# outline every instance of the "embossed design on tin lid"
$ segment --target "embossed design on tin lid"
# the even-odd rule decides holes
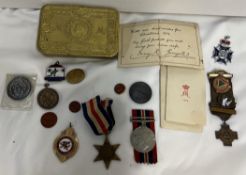
[[[118,33],[119,27],[119,16],[118,11],[110,8],[89,7],[77,5],[69,5],[49,4],[42,7],[40,15],[40,20],[38,38],[37,45],[39,50],[44,54],[50,56],[58,56],[81,57],[90,57],[111,58],[117,55],[118,51],[119,39]]]

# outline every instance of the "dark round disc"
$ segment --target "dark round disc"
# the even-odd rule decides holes
[[[57,117],[55,113],[51,112],[46,112],[48,113],[43,114],[41,118],[41,123],[45,128],[49,128],[53,127],[56,123],[57,121]]]
[[[26,98],[30,93],[32,89],[32,86],[30,80],[24,76],[17,76],[11,80],[7,86],[7,94],[11,99],[16,100],[22,100]]]
[[[120,94],[122,94],[125,90],[125,85],[121,83],[119,83],[115,85],[114,89],[115,93]]]
[[[51,109],[55,107],[58,103],[59,99],[59,95],[58,94],[54,89],[46,87],[46,88],[43,89],[39,92],[37,100],[38,100],[38,104],[41,105],[39,106],[45,109]]]
[[[135,102],[141,104],[145,103],[149,101],[152,95],[152,91],[149,85],[144,82],[134,82],[136,83],[132,84],[129,90],[129,94],[131,99]]]
[[[80,103],[76,101],[74,101],[69,104],[69,109],[71,112],[76,113],[80,111],[81,107]]]

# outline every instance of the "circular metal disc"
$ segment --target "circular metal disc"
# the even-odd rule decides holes
[[[7,86],[7,94],[11,99],[16,100],[22,100],[24,99],[31,93],[32,87],[31,83],[29,79],[23,76],[17,76],[11,80]]]
[[[80,111],[81,107],[80,103],[76,101],[74,101],[69,104],[69,109],[71,112],[76,113]]]
[[[50,88],[46,88],[48,87],[45,88],[39,92],[37,100],[38,100],[38,103],[42,108],[47,109],[51,109],[55,107],[58,103],[59,99],[59,95],[58,94],[54,89]]]
[[[155,136],[152,130],[146,127],[142,126],[135,129],[134,130],[131,135],[130,140],[131,138],[131,143],[134,149],[139,152],[144,153],[151,151],[154,148],[155,144]]]
[[[60,138],[58,142],[57,143],[57,147],[58,151],[62,154],[67,154],[73,150],[73,146],[74,146],[73,140],[69,137],[65,136],[65,137]]]
[[[53,127],[56,123],[57,121],[57,117],[55,113],[51,112],[46,112],[48,113],[43,114],[41,118],[41,123],[45,128],[49,128]]]
[[[119,83],[115,85],[114,90],[117,94],[122,94],[125,90],[125,85],[121,83]]]
[[[150,100],[150,99],[152,95],[152,91],[149,85],[144,82],[137,82],[133,84],[132,84],[129,90],[129,94],[132,100],[137,103],[141,104],[145,103]]]
[[[231,88],[231,87],[228,80],[225,78],[221,76],[218,77],[213,80],[213,86],[215,89],[217,93],[224,93],[228,92]]]
[[[81,69],[75,69],[71,70],[71,71],[67,73],[66,78],[67,81],[72,84],[76,84],[82,81],[83,79],[84,81],[85,76],[85,72]]]

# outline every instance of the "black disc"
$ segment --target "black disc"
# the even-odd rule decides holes
[[[134,82],[136,83],[132,84],[129,90],[129,94],[131,99],[135,102],[141,104],[145,103],[149,101],[152,95],[152,91],[149,85],[144,82]]]
[[[26,98],[30,93],[32,89],[32,86],[30,80],[24,76],[17,76],[11,80],[7,86],[7,94],[11,99],[16,100],[22,100]]]

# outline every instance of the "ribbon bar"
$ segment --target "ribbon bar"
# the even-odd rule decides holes
[[[132,109],[132,118],[131,118],[133,126],[133,130],[143,125],[145,125],[155,133],[154,116],[154,111],[152,110],[146,110],[136,109]],[[152,164],[157,163],[157,149],[156,144],[153,149],[150,151],[146,153],[142,153],[137,151],[134,149],[134,153],[135,161],[138,163],[143,163]]]

